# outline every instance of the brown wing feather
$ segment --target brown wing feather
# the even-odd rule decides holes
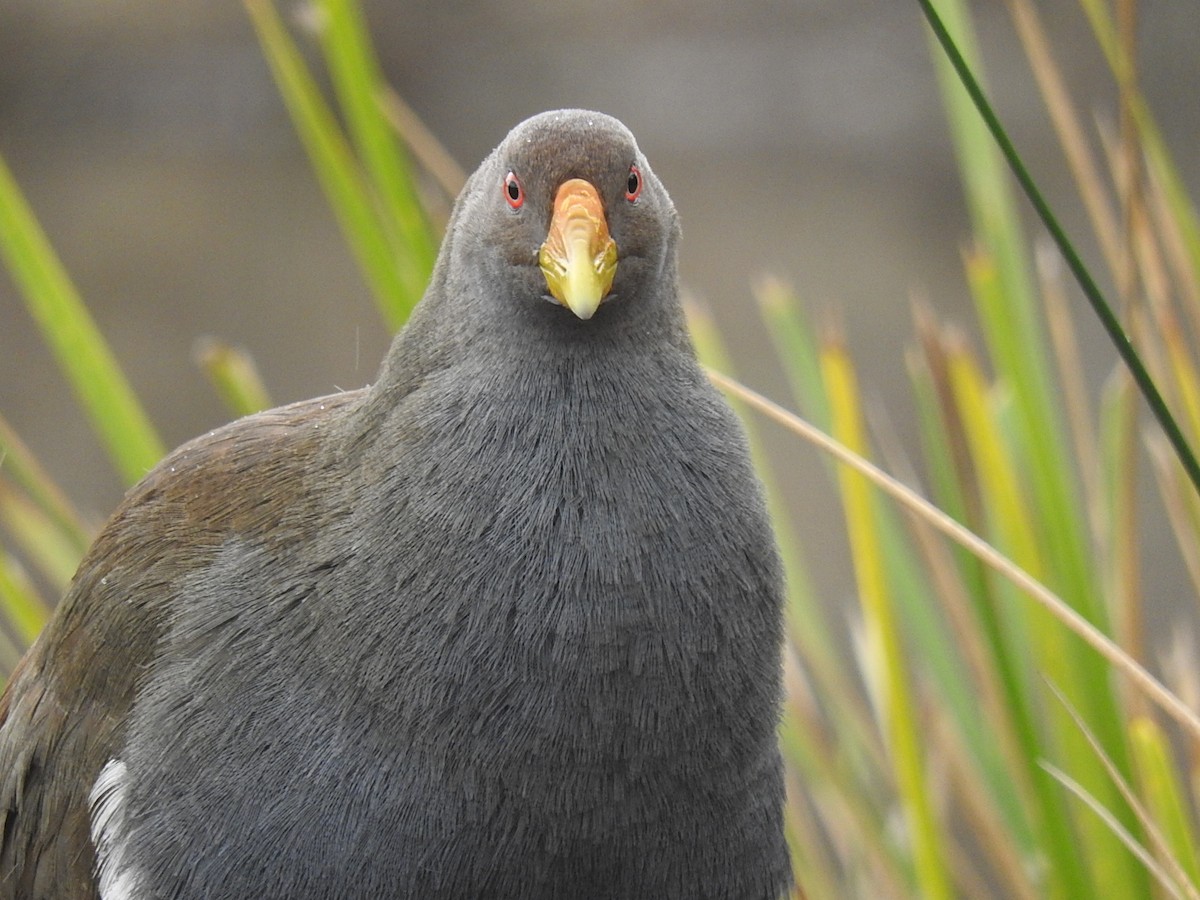
[[[240,420],[179,447],[127,494],[88,552],[55,616],[17,667],[0,699],[0,900],[89,900],[98,896],[93,877],[95,859],[90,837],[89,794],[102,766],[121,750],[126,719],[183,575],[203,567],[214,551],[232,535],[254,536],[278,523],[282,505],[302,500],[306,487],[304,476],[319,461],[328,436],[362,392],[352,392],[300,403]]]

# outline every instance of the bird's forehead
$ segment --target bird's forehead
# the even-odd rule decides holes
[[[499,148],[505,164],[545,174],[553,181],[557,182],[573,177],[595,178],[614,171],[622,172],[637,158],[638,150],[633,136],[621,122],[607,115],[580,111],[562,111],[539,115],[518,125]]]

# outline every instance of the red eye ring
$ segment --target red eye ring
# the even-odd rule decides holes
[[[506,176],[503,183],[503,192],[508,205],[515,210],[522,207],[524,200],[524,192],[520,181],[514,173],[510,171]]]
[[[629,171],[625,195],[626,200],[630,202],[635,202],[641,194],[643,184],[643,180],[640,171],[636,165],[631,165]]]

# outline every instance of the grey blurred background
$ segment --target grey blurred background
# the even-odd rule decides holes
[[[921,16],[915,0],[775,0],[599,3],[576,0],[368,3],[366,9],[388,78],[468,171],[521,118],[546,108],[586,105],[617,115],[629,125],[676,201],[683,220],[682,273],[689,288],[713,307],[745,381],[780,399],[786,395],[750,297],[750,280],[768,271],[789,279],[814,310],[834,310],[864,371],[865,391],[916,453],[902,352],[910,342],[909,297],[919,292],[947,318],[967,325],[972,317],[958,258],[968,229]],[[287,120],[240,3],[191,0],[5,0],[0,6],[0,147],[169,446],[228,418],[190,359],[196,337],[214,334],[251,351],[279,403],[372,381],[388,340]],[[109,513],[122,491],[6,276],[0,276],[0,408],[74,498],[99,518]],[[1193,193],[1200,193],[1199,8],[1194,0],[1141,3],[1142,74],[1146,92]],[[994,99],[1011,133],[1074,235],[1086,230],[1055,141],[1002,2],[974,2]],[[836,603],[852,585],[833,494],[815,453],[764,425],[800,523],[819,588]],[[1081,109],[1114,117],[1112,82],[1075,2],[1042,2],[1044,20]],[[1143,556],[1167,615],[1186,586],[1171,539],[1158,534]],[[1083,327],[1089,372],[1099,381],[1115,358],[1093,325]],[[1148,515],[1163,518],[1157,499],[1147,496]]]

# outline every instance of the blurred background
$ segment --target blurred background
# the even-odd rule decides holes
[[[674,198],[683,221],[682,274],[691,292],[712,307],[745,382],[778,399],[787,396],[751,299],[751,283],[766,272],[788,279],[809,307],[842,322],[875,409],[916,452],[903,350],[911,341],[910,298],[927,298],[943,317],[969,325],[972,315],[959,259],[968,226],[917,2],[862,0],[776,0],[594,3],[571,0],[382,3],[364,3],[387,77],[468,171],[521,119],[542,109],[583,105],[626,121]],[[389,339],[310,172],[240,3],[185,1],[6,0],[0,7],[0,148],[169,446],[224,422],[226,413],[191,359],[196,338],[211,334],[247,348],[279,403],[371,382]],[[82,507],[101,519],[116,504],[122,489],[6,276],[0,274],[0,409]],[[1193,195],[1200,191],[1200,60],[1194,52],[1200,16],[1195,0],[1159,0],[1140,6],[1142,84]],[[1081,209],[1002,1],[974,3],[994,103],[1071,233],[1084,234]],[[853,587],[835,496],[814,453],[763,425],[798,520],[818,588],[835,603]],[[1117,115],[1111,79],[1076,3],[1042,3],[1047,28],[1079,107],[1109,121]],[[1186,584],[1171,537],[1146,545],[1143,562],[1166,601]],[[1098,383],[1116,358],[1077,301],[1089,371]]]

